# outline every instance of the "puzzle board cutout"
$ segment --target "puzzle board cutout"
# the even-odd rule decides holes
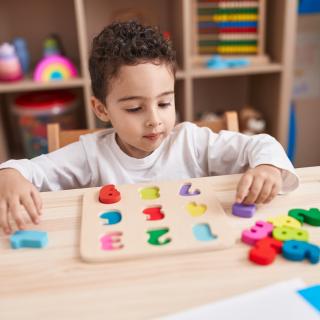
[[[115,187],[120,193],[122,199],[118,202],[110,204],[99,203],[99,193],[101,188],[94,188],[84,194],[82,212],[80,248],[80,254],[83,260],[90,262],[114,261],[147,257],[156,255],[173,254],[187,252],[209,251],[231,247],[235,242],[236,237],[234,231],[228,223],[225,212],[216,198],[209,182],[204,178],[198,178],[184,181],[164,182],[144,184],[116,185]],[[155,198],[157,191],[159,197]]]

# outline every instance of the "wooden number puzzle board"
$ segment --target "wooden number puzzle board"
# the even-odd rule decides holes
[[[155,255],[172,254],[188,252],[208,251],[230,247],[235,243],[235,236],[232,228],[227,224],[225,212],[216,198],[209,182],[200,178],[185,181],[163,182],[147,184],[115,185],[115,187],[120,193],[121,199],[118,203],[106,204],[99,202],[99,188],[92,189],[84,194],[81,228],[80,253],[83,260],[92,262],[113,261],[147,257]],[[147,220],[153,217],[143,212],[148,207],[147,211],[155,207],[157,212],[165,215],[162,217],[154,216],[155,220]],[[117,222],[114,213],[121,217],[121,221]],[[158,198],[146,199],[156,195],[158,189]],[[105,218],[110,214],[109,219]]]

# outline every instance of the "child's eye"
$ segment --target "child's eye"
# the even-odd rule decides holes
[[[158,106],[163,108],[167,107],[171,105],[171,103],[159,103]]]
[[[134,108],[126,109],[127,112],[129,112],[133,113],[138,111],[141,110],[141,107],[136,107]]]

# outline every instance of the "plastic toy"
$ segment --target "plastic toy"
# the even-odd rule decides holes
[[[250,218],[254,215],[256,208],[257,207],[253,204],[251,205],[246,205],[238,203],[234,203],[232,207],[232,214],[236,216],[246,218]]]
[[[254,226],[249,229],[243,231],[242,234],[242,238],[241,238],[244,243],[251,245],[253,245],[258,241],[266,237],[271,235],[273,230],[273,225],[270,223],[263,221],[257,221]]]
[[[280,241],[295,240],[304,241],[308,241],[309,237],[309,234],[307,230],[291,228],[292,227],[275,227],[273,230],[272,237]]]
[[[29,72],[30,60],[29,52],[28,50],[26,41],[22,38],[18,37],[13,40],[13,42],[12,42],[15,48],[17,56],[18,56],[21,67],[24,74],[26,74]]]
[[[306,223],[315,226],[320,226],[320,210],[317,208],[311,208],[310,210],[300,209],[293,209],[289,211],[288,215],[298,220],[302,223]]]
[[[8,43],[5,43],[0,46],[0,81],[8,82],[11,81],[15,81],[20,80],[23,76],[23,75],[20,63],[17,54],[16,54],[14,46]]]
[[[274,261],[277,254],[281,253],[282,249],[282,242],[272,238],[268,237],[258,241],[255,245],[249,252],[249,259],[254,262],[261,265],[266,265],[270,264]]]
[[[26,230],[19,230],[21,231],[16,231],[10,238],[11,246],[13,249],[26,248],[42,248],[46,246],[48,242],[48,239],[47,232]]]
[[[243,58],[223,58],[219,55],[215,55],[207,61],[207,67],[211,69],[215,69],[217,70],[221,69],[234,68],[245,67],[249,65],[250,63],[249,59]]]
[[[50,56],[43,58],[37,65],[35,69],[33,77],[35,81],[45,82],[53,80],[59,80],[72,78],[77,76],[77,71],[75,67],[71,61],[67,58],[60,55],[50,55]]]
[[[99,193],[99,200],[101,203],[108,204],[116,203],[120,201],[121,200],[121,196],[119,192],[115,187],[114,185],[106,185],[102,187]]]
[[[315,264],[319,262],[320,256],[320,249],[318,246],[302,241],[292,240],[288,240],[290,241],[285,241],[283,245],[283,251],[282,253],[285,258],[289,260],[296,261],[301,261],[307,258],[311,263]]]

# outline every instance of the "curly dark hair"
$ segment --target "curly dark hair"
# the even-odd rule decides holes
[[[175,52],[171,45],[171,42],[163,37],[157,27],[150,26],[146,26],[134,21],[129,21],[125,22],[115,22],[105,28],[93,39],[91,52],[89,59],[89,68],[91,79],[92,90],[95,97],[104,103],[109,89],[110,80],[117,75],[122,65],[136,65],[142,63],[151,62],[157,64],[166,64],[172,72],[175,77],[176,67],[176,59]]]

